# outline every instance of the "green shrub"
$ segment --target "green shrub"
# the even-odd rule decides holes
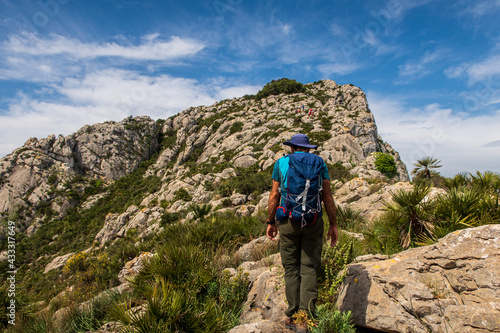
[[[229,135],[236,133],[236,132],[240,132],[243,128],[244,123],[242,122],[234,122],[229,129]]]
[[[52,173],[48,178],[47,180],[47,184],[52,185],[54,185],[57,181],[58,179],[56,174]]]
[[[319,277],[318,300],[328,303],[335,304],[338,292],[338,288],[344,280],[347,270],[343,270],[353,259],[353,240],[349,240],[346,242],[338,242],[334,248],[328,245],[324,246],[322,256],[322,264],[320,268]]]
[[[317,317],[318,324],[309,332],[314,333],[323,333],[327,332],[338,333],[357,333],[353,320],[352,313],[349,311],[343,313],[337,310],[335,310],[327,304],[322,304],[317,307]]]
[[[393,156],[389,154],[378,152],[375,156],[376,160],[375,161],[375,165],[378,171],[379,171],[387,176],[387,177],[392,178],[397,174],[397,169],[395,161]]]
[[[228,185],[230,189],[242,194],[249,195],[255,191],[263,192],[271,189],[271,184],[272,166],[265,171],[259,171],[259,168],[257,164],[245,169],[240,167],[236,169],[237,176],[232,178],[228,180]]]
[[[162,216],[160,221],[160,225],[164,227],[164,226],[169,225],[179,220],[180,216],[180,215],[178,212],[174,213],[169,212],[165,212]]]
[[[148,310],[134,315],[130,315],[131,303],[116,303],[112,311],[112,319],[118,321],[128,329],[138,332],[227,332],[232,327],[237,325],[241,308],[248,292],[248,278],[241,270],[232,278],[222,269],[228,267],[228,258],[232,258],[239,247],[254,238],[264,233],[265,229],[260,220],[249,217],[239,218],[232,214],[222,214],[198,223],[174,224],[164,230],[157,238],[157,253],[149,260],[144,263],[142,269],[134,280],[135,293],[143,299],[143,306]]]
[[[201,205],[193,205],[192,204],[191,209],[193,212],[195,219],[204,219],[205,216],[209,214],[212,208],[213,207],[209,204],[205,204]]]
[[[256,95],[256,100],[261,100],[259,99],[265,98],[272,95],[278,95],[283,93],[286,94],[301,93],[305,92],[305,88],[303,84],[291,79],[283,78],[278,80],[273,80],[265,85]]]
[[[174,201],[182,200],[187,202],[192,200],[192,198],[191,196],[187,190],[183,188],[179,188],[175,193],[174,191]]]
[[[330,178],[333,182],[333,180],[348,181],[352,179],[353,177],[350,173],[348,169],[344,167],[342,161],[338,161],[333,165],[327,165]]]
[[[309,138],[312,144],[317,144],[325,142],[330,139],[331,139],[332,136],[331,135],[328,131],[323,131],[319,132],[310,132],[308,135]]]
[[[333,117],[329,116],[330,117],[320,116],[319,118],[321,125],[321,126],[324,130],[328,131],[332,129],[332,123],[331,121]]]

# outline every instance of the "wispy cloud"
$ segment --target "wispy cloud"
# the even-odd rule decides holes
[[[330,63],[328,64],[324,64],[317,66],[317,70],[323,75],[326,77],[328,77],[334,74],[346,75],[355,71],[361,67],[361,65],[356,63]]]
[[[422,108],[408,108],[403,96],[382,96],[373,92],[367,92],[370,108],[375,116],[379,132],[382,138],[393,145],[400,154],[407,167],[411,170],[416,161],[425,156],[432,156],[442,160],[443,168],[439,170],[444,176],[452,176],[461,171],[490,170],[497,170],[500,163],[500,155],[498,143],[500,138],[497,128],[500,121],[500,110],[491,114],[476,116],[466,116],[456,113],[453,109],[444,108],[438,104],[430,104]]]
[[[153,118],[167,118],[191,106],[208,105],[222,99],[256,93],[259,87],[235,84],[226,81],[202,83],[197,80],[175,77],[167,75],[142,74],[134,71],[118,69],[107,69],[86,74],[81,78],[69,78],[45,88],[44,93],[52,96],[45,102],[41,102],[40,96],[30,96],[22,94],[11,100],[8,108],[0,116],[0,156],[4,156],[23,144],[30,136],[45,137],[51,134],[59,134],[68,135],[84,125],[110,120],[118,121],[130,115],[147,115]]]
[[[436,63],[442,60],[446,55],[448,51],[443,49],[439,49],[432,51],[426,51],[422,57],[417,60],[410,60],[405,63],[399,67],[399,74],[400,78],[408,80],[414,79],[418,79],[424,77],[432,72],[436,71]]]
[[[472,15],[476,17],[480,17],[485,15],[490,14],[494,11],[500,10],[500,0],[489,0],[485,1],[472,1],[474,2],[466,1],[462,1],[467,6],[467,10],[464,10],[464,14],[468,15]]]
[[[134,45],[122,40],[121,45],[113,42],[103,43],[94,42],[88,43],[58,35],[53,35],[46,37],[28,33],[17,35],[11,35],[0,47],[0,79],[7,80],[11,79],[42,83],[58,82],[64,78],[79,76],[99,68],[101,59],[110,57],[119,59],[111,63],[106,61],[106,66],[112,65],[117,66],[125,64],[140,64],[145,65],[152,62],[168,62],[179,61],[192,56],[201,51],[206,46],[195,40],[172,37],[167,41],[162,40],[158,34],[147,35],[142,37],[140,44]]]
[[[465,77],[470,85],[479,84],[479,83],[487,89],[492,97],[497,100],[499,99],[498,93],[500,90],[500,54],[495,54],[479,62],[465,62],[459,65],[447,68],[444,72],[449,78],[461,78]]]
[[[25,33],[27,34],[15,35],[10,36],[3,46],[4,51],[12,55],[52,56],[59,55],[66,55],[78,59],[104,57],[116,57],[135,60],[170,60],[195,54],[202,50],[204,46],[202,42],[173,36],[167,41],[159,39],[159,34],[155,34],[144,36],[140,45],[122,45],[115,43],[86,43],[73,39],[58,35],[52,35],[47,38],[40,37],[36,35]]]

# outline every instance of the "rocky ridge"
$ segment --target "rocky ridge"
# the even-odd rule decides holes
[[[82,191],[94,179],[109,183],[131,172],[143,161],[158,153],[158,158],[145,175],[161,178],[162,188],[143,200],[140,206],[147,207],[141,220],[157,221],[157,215],[166,212],[184,212],[193,204],[209,203],[215,207],[245,215],[256,213],[262,206],[257,204],[265,197],[260,193],[242,193],[230,188],[226,191],[214,190],[236,175],[238,169],[247,168],[253,173],[269,170],[277,159],[287,153],[281,143],[299,132],[307,133],[313,143],[320,144],[316,152],[328,164],[346,168],[350,173],[369,179],[384,177],[374,166],[375,152],[383,152],[394,156],[398,172],[396,179],[404,181],[409,179],[406,168],[393,148],[381,139],[364,93],[361,89],[352,85],[339,85],[329,79],[306,85],[306,93],[272,96],[258,100],[243,97],[219,102],[211,106],[192,107],[169,119],[154,121],[148,117],[130,117],[121,122],[107,122],[84,127],[72,135],[28,140],[25,145],[0,160],[0,212],[4,218],[20,215],[28,234],[32,234],[47,215],[41,207],[50,208],[51,214],[62,216],[66,210],[74,205],[71,195],[72,191]],[[125,219],[111,217],[106,219],[105,226],[116,220],[123,226]],[[87,209],[98,200],[91,196],[82,206]],[[313,109],[314,117],[307,116],[307,109]],[[188,196],[179,196],[179,191],[187,192]],[[134,212],[129,218],[134,219],[138,212]],[[100,235],[96,241],[108,238]]]
[[[47,214],[43,212],[43,206],[58,214],[62,214],[73,205],[71,198],[71,191],[82,191],[90,179],[99,179],[108,182],[118,179],[131,172],[143,161],[149,158],[158,148],[158,134],[156,122],[148,117],[130,117],[121,122],[107,122],[90,126],[86,125],[75,133],[65,137],[52,135],[44,139],[30,138],[24,145],[0,160],[0,213],[5,217],[22,216],[21,220],[30,235],[36,230],[36,226]]]

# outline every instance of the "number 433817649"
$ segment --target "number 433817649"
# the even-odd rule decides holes
[[[9,220],[8,225],[8,250],[7,250],[9,266],[10,269],[15,269],[15,236],[15,222]]]

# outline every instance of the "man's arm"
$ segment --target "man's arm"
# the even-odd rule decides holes
[[[275,221],[275,216],[276,210],[279,204],[280,195],[279,191],[279,187],[280,183],[273,179],[272,183],[272,187],[269,198],[268,207],[268,216],[267,221]],[[277,228],[276,224],[268,224],[267,229],[267,236],[273,241],[277,234]]]
[[[326,211],[329,219],[330,225],[327,235],[327,240],[329,240],[332,247],[337,243],[338,239],[338,235],[336,215],[336,208],[335,204],[331,190],[330,180],[324,178],[323,183],[323,200]]]

